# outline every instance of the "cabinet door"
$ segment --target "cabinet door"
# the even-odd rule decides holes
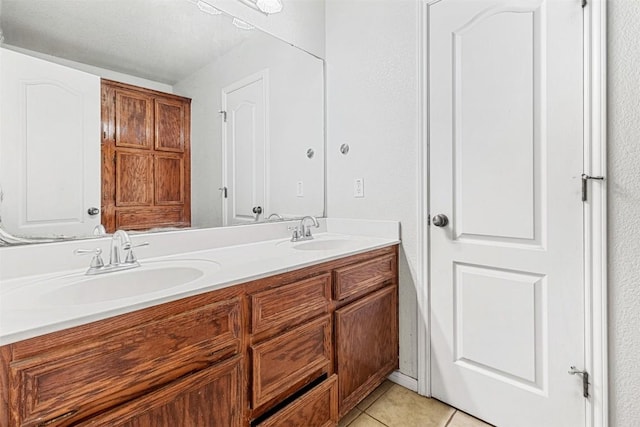
[[[397,286],[389,286],[335,311],[336,356],[338,379],[339,412],[341,416],[345,414],[384,380],[397,367],[398,359]]]
[[[234,358],[189,376],[158,390],[77,425],[78,427],[91,426],[130,427],[174,427],[178,426],[201,427],[241,427],[243,394],[241,388],[243,383],[241,366],[242,358],[238,356]]]

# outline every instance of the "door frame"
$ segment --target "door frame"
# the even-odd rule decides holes
[[[590,398],[585,401],[585,427],[608,427],[608,403],[607,262],[607,180],[589,183],[589,201],[583,205],[584,227],[584,272],[585,346],[584,365],[591,378]],[[444,0],[417,0],[418,94],[418,172],[419,180],[417,188],[418,210],[417,214],[418,226],[417,300],[418,304],[417,323],[417,353],[418,393],[425,396],[431,396],[430,353],[430,284],[429,197],[430,193],[429,182],[428,57],[428,27],[429,6]],[[607,94],[606,87],[606,18],[607,0],[589,0],[583,10],[584,16],[583,36],[584,44],[584,151],[583,169],[586,174],[606,177],[607,116],[606,107]],[[576,7],[580,7],[580,2],[576,0]]]
[[[227,140],[228,139],[226,122],[227,118],[227,97],[229,93],[262,79],[263,85],[264,115],[264,182],[263,180],[264,191],[263,213],[267,213],[270,197],[269,191],[270,177],[270,128],[269,124],[270,110],[269,88],[270,84],[269,77],[269,69],[264,69],[240,79],[226,86],[221,89],[221,112],[225,112],[225,117],[222,122],[222,145],[221,149],[222,159],[222,188],[228,188],[227,175]],[[228,223],[228,198],[222,196],[222,219],[223,225],[233,225]]]

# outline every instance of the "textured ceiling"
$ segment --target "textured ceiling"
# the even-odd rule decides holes
[[[232,25],[230,17],[225,15],[210,15],[202,12],[189,0],[1,0],[0,13],[0,24],[7,44],[133,75],[169,84],[173,84],[194,72],[254,34],[257,30],[241,30]]]

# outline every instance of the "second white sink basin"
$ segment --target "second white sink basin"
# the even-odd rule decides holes
[[[296,243],[293,243],[292,248],[298,250],[307,250],[311,251],[320,250],[331,250],[346,249],[350,247],[354,246],[354,243],[348,240],[340,239],[328,239],[324,240],[313,240]]]

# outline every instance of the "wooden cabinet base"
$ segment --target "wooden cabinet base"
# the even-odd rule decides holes
[[[52,427],[83,426],[150,427],[275,427],[326,427],[336,425],[338,419],[378,386],[398,365],[397,280],[397,246],[375,250],[136,311],[0,347],[0,427]]]
[[[256,425],[256,427],[326,427],[335,426],[338,420],[337,383],[337,377],[334,375],[277,413],[266,420]]]
[[[398,365],[397,293],[397,286],[389,286],[335,311],[336,354],[339,389],[339,404],[341,417],[346,414],[379,385]]]
[[[174,427],[178,426],[201,427],[240,427],[242,423],[241,410],[244,397],[242,392],[241,357],[237,356],[229,360],[186,377],[137,399],[84,422],[75,425],[79,427]]]

